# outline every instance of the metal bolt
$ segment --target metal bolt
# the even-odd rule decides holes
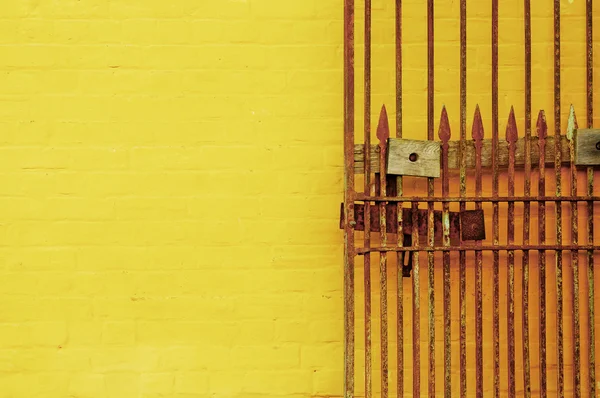
[[[596,143],[596,149],[599,150],[600,150],[600,141]]]
[[[409,160],[412,162],[416,162],[418,158],[418,155],[415,153],[411,153],[409,156]]]

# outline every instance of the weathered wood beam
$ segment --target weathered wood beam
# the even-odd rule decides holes
[[[459,141],[449,141],[449,169],[459,169]],[[492,143],[491,139],[483,140],[482,157],[482,168],[491,168],[492,164]],[[364,160],[363,145],[357,144],[354,149],[355,174],[362,174],[364,171]],[[502,168],[508,168],[508,147],[506,141],[499,141],[499,166]],[[473,141],[467,141],[466,146],[466,150],[467,168],[475,168],[475,149]],[[554,137],[548,137],[546,140],[546,164],[554,165],[554,152],[555,148],[554,143]],[[517,167],[523,167],[525,158],[524,153],[524,138],[520,138],[517,143],[516,154],[515,159]],[[371,145],[371,172],[379,172],[379,145]],[[565,136],[561,136],[562,161],[564,165],[570,163],[569,142]],[[532,165],[536,165],[539,161],[539,149],[537,143],[538,137],[531,137],[532,154],[531,159]]]

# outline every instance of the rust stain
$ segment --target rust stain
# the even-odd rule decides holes
[[[492,46],[492,127],[492,197],[498,197],[499,177],[498,150],[499,146],[498,111],[498,34],[499,0],[492,0],[492,22],[491,26]],[[499,301],[499,252],[494,250],[493,255],[493,349],[494,361],[493,370],[493,397],[498,398],[500,395],[500,368]],[[493,245],[499,246],[499,208],[498,203],[493,203]]]
[[[513,398],[516,396],[515,377],[515,326],[514,267],[514,250],[508,250],[507,257],[508,274],[507,289],[507,314],[508,348],[508,394],[509,398]],[[518,139],[517,127],[513,108],[511,106],[506,132],[506,138],[509,148],[508,190],[509,196],[514,196],[514,191],[515,169],[514,162],[516,145],[515,144]],[[507,241],[509,246],[514,243],[514,202],[508,202],[508,210]]]
[[[540,397],[545,398],[547,395],[546,350],[547,346],[546,339],[546,251],[543,250],[539,252],[538,264],[539,266],[539,295],[540,299],[539,310],[540,327],[539,334],[539,348],[540,364]],[[539,161],[539,175],[538,196],[545,196],[546,189],[545,180],[545,149],[547,134],[547,125],[544,111],[540,111],[536,125],[539,146],[541,155]],[[539,203],[538,209],[539,239],[540,244],[546,244],[546,202],[542,200]]]
[[[476,259],[475,276],[475,297],[476,313],[475,317],[476,337],[476,389],[477,397],[483,397],[483,323],[482,314],[483,310],[482,295],[482,277],[483,269],[482,252],[479,250],[475,252]],[[476,196],[481,198],[482,192],[482,143],[484,135],[483,124],[479,107],[477,104],[475,111],[472,129],[472,137],[475,143],[476,157],[476,166],[475,170],[476,178]],[[485,240],[485,220],[482,221],[483,233],[475,236]],[[479,201],[476,205],[476,211],[481,211],[481,217],[483,217],[483,212],[482,205]],[[476,243],[481,246],[481,241]]]
[[[354,258],[355,254],[354,239],[354,163],[353,151],[354,147],[354,0],[344,0],[344,153],[345,167],[344,171],[345,191],[344,199],[346,220],[344,231],[344,256],[345,260],[344,267],[344,377],[344,398],[354,398],[354,385],[355,341],[354,330],[355,326],[354,283]]]
[[[571,262],[573,274],[573,288],[572,292],[573,308],[573,397],[578,398],[581,396],[581,372],[580,368],[581,364],[580,353],[580,324],[579,291],[579,272],[578,251],[574,249],[571,253]],[[571,105],[567,125],[567,130],[566,135],[569,140],[569,147],[571,155],[571,195],[577,195],[577,171],[574,154],[575,150],[575,135],[578,127],[575,113],[573,105]],[[578,245],[578,212],[577,203],[572,202],[571,205],[571,241],[574,246]]]
[[[525,145],[524,196],[531,196],[531,156],[532,152],[531,137],[531,25],[530,0],[524,0],[524,23],[525,49],[524,53],[525,59]],[[522,322],[523,344],[523,370],[524,392],[525,398],[531,398],[531,371],[529,339],[529,252],[524,250],[522,260],[522,308],[523,318]],[[523,238],[523,243],[528,246],[530,238],[530,202],[524,203]]]
[[[381,358],[381,398],[387,398],[388,394],[388,331],[387,288],[387,252],[380,252],[380,312]],[[386,154],[386,147],[389,136],[389,126],[387,113],[385,105],[381,108],[379,123],[377,129],[377,136],[381,150],[380,153],[380,170],[385,170]],[[386,202],[381,202],[379,206],[379,218],[380,224],[379,229],[382,247],[387,247],[387,227]],[[380,195],[386,196],[387,186],[386,173],[380,173]]]
[[[594,251],[587,251],[588,297],[588,336],[589,386],[589,394],[592,398],[596,396],[596,378],[595,374],[596,370],[595,345],[595,312],[594,259]],[[592,0],[586,0],[586,38],[587,46],[586,69],[587,74],[586,78],[587,86],[587,128],[593,128],[593,97],[594,95],[593,88],[593,9]],[[594,202],[590,200],[587,203],[588,244],[593,244],[594,218]],[[587,193],[589,197],[593,197],[594,177],[594,167],[587,167]]]
[[[450,252],[443,252],[443,275],[444,285],[443,289],[444,303],[444,397],[451,397],[451,297]],[[450,127],[446,110],[443,108],[438,135],[442,143],[441,151],[442,171],[442,196],[447,197],[449,194],[449,179],[448,156],[449,145],[448,145],[451,135]],[[445,202],[443,206],[442,216],[443,240],[443,246],[450,246],[451,228],[449,203]]]

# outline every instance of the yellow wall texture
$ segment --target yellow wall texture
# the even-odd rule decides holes
[[[342,0],[85,0],[2,0],[0,10],[0,398],[32,397],[123,398],[320,397],[341,395],[343,373],[342,236],[337,221],[342,193]],[[405,0],[405,129],[407,136],[423,137],[425,122],[425,4]],[[449,108],[455,137],[458,131],[458,1],[438,0],[436,6],[436,112],[444,102]],[[501,116],[514,104],[521,124],[523,114],[522,3],[515,0],[501,1]],[[469,0],[469,108],[480,102],[488,134],[490,122],[490,1]],[[585,101],[583,0],[563,1],[564,105],[574,102],[582,115]],[[393,1],[374,0],[374,105],[387,104],[393,118]],[[533,13],[534,109],[546,108],[551,115],[552,91],[551,4],[535,1]],[[361,69],[357,70],[357,88],[361,88]],[[362,63],[358,46],[357,67]]]

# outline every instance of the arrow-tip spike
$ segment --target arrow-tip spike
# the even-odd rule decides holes
[[[536,125],[537,130],[537,134],[539,138],[547,138],[547,124],[544,110],[540,110],[538,114],[538,117]]]
[[[381,109],[379,121],[377,129],[377,137],[380,142],[380,146],[385,145],[390,135],[389,125],[388,120],[387,111],[384,103]]]
[[[472,138],[476,141],[478,141],[483,140],[484,136],[484,131],[482,119],[479,106],[477,103],[474,115],[472,130]]]
[[[571,104],[569,112],[569,115],[567,123],[567,130],[566,135],[569,140],[573,140],[574,131],[577,130],[578,126],[575,111],[574,106]]]
[[[446,108],[447,107],[443,106],[440,119],[440,123],[438,133],[439,138],[443,141],[441,142],[446,142],[450,139],[451,135],[450,125]]]
[[[506,141],[510,143],[515,143],[518,139],[518,133],[516,121],[514,111],[514,109],[511,105],[510,115],[509,113],[509,118],[506,130]]]

